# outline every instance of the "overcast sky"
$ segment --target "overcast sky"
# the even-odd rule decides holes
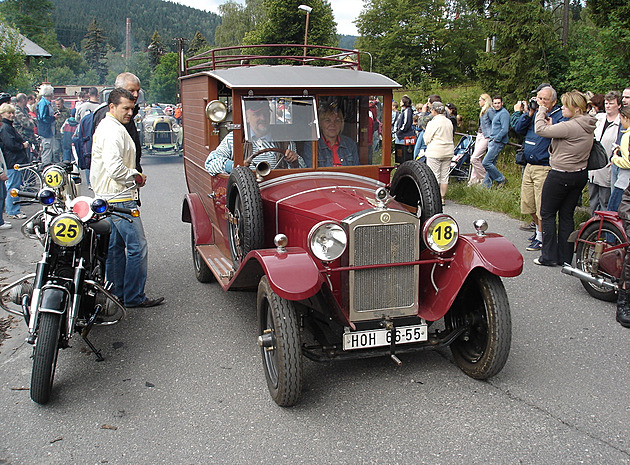
[[[338,34],[351,35],[358,35],[356,27],[352,22],[356,19],[363,7],[363,0],[330,0],[335,19],[338,25],[337,30]],[[218,13],[218,6],[226,2],[226,0],[171,0],[171,1],[207,11]],[[246,0],[236,0],[240,3],[244,4]],[[310,15],[316,14],[315,9]],[[308,5],[308,0],[304,2]]]

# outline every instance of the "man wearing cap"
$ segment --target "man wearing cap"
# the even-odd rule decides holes
[[[286,143],[276,140],[270,130],[270,108],[267,99],[246,101],[245,115],[247,136],[246,141],[246,153],[252,154],[267,148],[277,148],[285,150],[283,158],[290,167],[306,167],[304,159],[297,154],[294,142],[288,142],[288,146],[285,148]],[[230,173],[234,167],[233,156],[233,132],[229,132],[216,149],[209,154],[205,162],[205,168],[212,176],[221,173]],[[262,161],[269,163],[272,169],[277,165],[277,152],[271,151],[255,156],[250,163],[247,159],[245,164],[253,169]]]
[[[527,248],[528,251],[542,251],[542,222],[540,212],[543,185],[551,168],[549,164],[549,148],[551,139],[539,136],[535,133],[534,120],[536,109],[524,102],[520,102],[523,106],[523,111],[517,111],[513,116],[520,114],[512,128],[519,134],[525,136],[523,147],[527,164],[523,172],[521,188],[521,213],[530,214],[536,227],[535,233],[529,238],[530,244]],[[557,105],[557,92],[547,83],[543,83],[531,92],[536,94],[536,103],[549,109],[547,116],[554,124],[567,120],[562,115],[561,106]]]

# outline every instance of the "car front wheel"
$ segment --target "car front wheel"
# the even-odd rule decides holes
[[[265,275],[259,283],[257,298],[257,314],[259,325],[259,335],[258,342],[261,352],[267,385],[271,396],[278,405],[284,407],[295,405],[299,398],[302,390],[303,364],[301,349],[301,339],[296,310],[292,302],[278,296],[271,288]]]
[[[466,329],[450,346],[455,361],[459,368],[472,378],[479,379],[487,379],[499,373],[505,365],[509,354],[511,343],[511,318],[509,304],[506,291],[499,277],[484,270],[474,270],[466,280],[445,319],[446,326],[448,330]]]

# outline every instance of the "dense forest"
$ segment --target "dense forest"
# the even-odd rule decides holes
[[[65,47],[74,47],[81,50],[81,42],[84,38],[89,24],[95,18],[105,33],[108,45],[117,50],[125,50],[125,40],[126,18],[130,17],[132,26],[132,50],[145,50],[155,30],[162,36],[166,51],[175,51],[175,45],[171,38],[182,37],[191,40],[198,30],[212,43],[215,29],[221,22],[221,18],[216,14],[166,1],[154,0],[52,0],[53,5],[52,18],[58,42]]]

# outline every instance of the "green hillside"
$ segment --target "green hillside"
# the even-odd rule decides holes
[[[79,51],[89,24],[95,17],[108,38],[108,42],[115,50],[125,50],[126,17],[131,19],[132,50],[145,50],[154,31],[158,31],[168,51],[175,51],[172,39],[176,37],[183,37],[190,41],[198,30],[205,36],[209,43],[213,43],[215,27],[222,21],[216,14],[162,0],[51,0],[55,8],[52,16],[59,43],[66,47],[76,46]]]

